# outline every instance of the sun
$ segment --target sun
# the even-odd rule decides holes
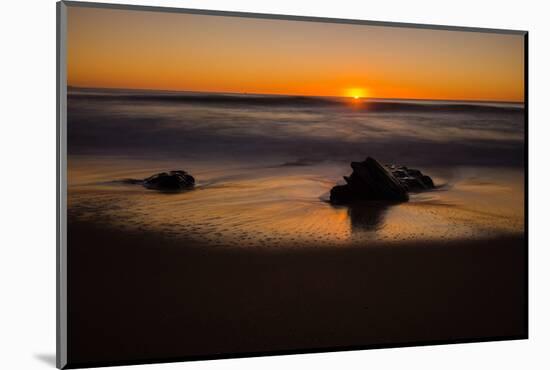
[[[352,88],[349,88],[345,90],[344,95],[355,100],[358,100],[369,96],[369,92],[368,89],[361,87],[362,88],[356,87]]]

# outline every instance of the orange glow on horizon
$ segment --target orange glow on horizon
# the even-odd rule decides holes
[[[187,91],[327,96],[357,98],[390,98],[509,101],[524,101],[524,53],[523,36],[517,35],[401,28],[374,26],[199,15],[143,11],[74,7],[68,6],[67,57],[68,84],[72,86]]]
[[[365,88],[348,88],[350,89],[346,89],[342,95],[346,97],[351,97],[355,99],[366,98],[370,97],[369,90]]]

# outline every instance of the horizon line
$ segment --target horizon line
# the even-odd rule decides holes
[[[143,88],[115,87],[87,86],[80,86],[67,84],[67,89],[92,89],[115,90],[123,90],[140,91],[155,92],[178,93],[191,93],[214,94],[256,95],[279,96],[306,97],[329,98],[346,98],[353,99],[353,96],[337,95],[318,95],[296,94],[268,93],[263,93],[243,91],[244,92],[220,91],[183,90],[169,90],[165,89]],[[525,105],[525,100],[520,101],[500,100],[465,99],[418,98],[398,97],[382,97],[367,96],[359,98],[361,99],[399,100],[418,101],[430,101],[453,102],[487,103],[516,104],[521,104]]]

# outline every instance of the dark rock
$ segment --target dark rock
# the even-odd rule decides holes
[[[388,164],[384,166],[391,171],[391,172],[403,186],[405,186],[408,191],[419,191],[432,189],[435,187],[432,179],[428,176],[423,174],[420,170],[416,169],[412,169],[405,166],[397,166]]]
[[[433,181],[430,176],[424,175],[422,175],[421,178],[422,182],[429,188],[431,189],[435,187]]]
[[[424,184],[420,178],[416,177],[406,177],[399,179],[399,180],[404,187],[405,187],[407,191],[411,191],[422,190],[426,188],[425,184]]]
[[[333,203],[345,204],[346,203],[351,203],[357,198],[352,188],[348,185],[336,185],[331,189],[330,196],[330,201]]]
[[[422,191],[434,188],[434,184],[431,178],[417,169],[411,169],[404,166],[387,165],[383,166],[373,158],[369,157],[363,162],[352,162],[351,165],[353,171],[350,176],[344,176],[347,185],[338,185],[332,188],[330,195],[330,202],[337,204],[350,204],[362,201],[384,201],[401,202],[408,201],[408,191]]]
[[[143,184],[146,188],[151,189],[169,191],[174,191],[188,189],[194,187],[195,183],[195,179],[191,175],[184,171],[180,170],[165,172],[153,175],[143,180]]]
[[[352,162],[351,165],[353,172],[350,177],[344,177],[347,184],[335,186],[331,191],[330,200],[332,203],[341,204],[351,203],[364,200],[371,200],[394,201],[400,202],[409,200],[406,188],[397,180],[391,172],[370,156],[363,162]]]
[[[416,169],[411,169],[404,166],[399,167],[395,168],[395,166],[387,166],[400,183],[405,187],[407,191],[414,191],[412,192],[427,190],[434,188],[434,184],[432,179],[428,176],[423,174],[420,170]]]

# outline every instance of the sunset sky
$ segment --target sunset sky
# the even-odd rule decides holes
[[[432,30],[327,23],[198,15],[174,13],[69,7],[67,41],[68,84],[72,86],[247,93],[398,98],[512,101],[524,101],[524,63],[523,36],[519,35]]]

